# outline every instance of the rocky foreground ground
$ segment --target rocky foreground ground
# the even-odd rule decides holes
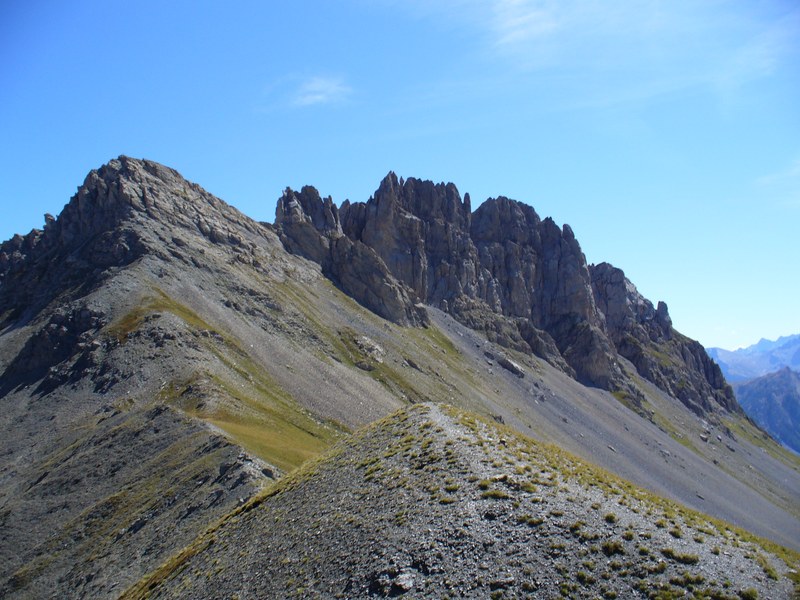
[[[427,404],[396,413],[340,444],[329,456],[292,474],[221,522],[126,594],[125,598],[279,598],[344,598],[402,596],[418,598],[637,598],[787,598],[792,596],[791,568],[784,561],[741,532],[646,493],[551,446],[542,445],[449,407]]]

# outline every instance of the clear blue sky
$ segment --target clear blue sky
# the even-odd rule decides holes
[[[336,201],[366,201],[386,172],[455,183],[477,205],[489,196],[505,195],[532,204],[539,214],[572,226],[590,263],[607,261],[623,269],[648,299],[667,301],[676,328],[707,345],[732,348],[800,331],[800,8],[797,0],[584,0],[364,0],[267,2],[154,2],[3,0],[0,4],[0,240],[42,226],[44,212],[58,214],[88,172],[122,153],[166,163],[255,219],[273,221],[275,201],[284,187],[311,184]]]

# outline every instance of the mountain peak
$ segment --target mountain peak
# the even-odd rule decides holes
[[[3,247],[6,252],[17,251],[25,254],[48,253],[73,250],[90,242],[92,238],[117,227],[132,216],[135,212],[146,213],[152,218],[156,216],[159,205],[166,205],[159,198],[164,196],[164,190],[171,192],[192,187],[176,171],[152,161],[135,159],[123,155],[90,172],[58,217],[46,215],[44,231],[35,230],[20,240],[24,236],[15,236],[10,244]]]
[[[404,179],[399,177],[391,170],[380,184],[376,191],[366,204],[367,209],[381,215],[410,215],[424,219],[439,219],[457,224],[469,223],[471,211],[469,195],[462,199],[457,187],[452,183],[435,183],[430,180],[423,180],[412,177]]]
[[[263,236],[263,227],[199,186],[186,180],[175,170],[150,160],[132,158],[123,155],[90,172],[57,218],[47,217],[44,229],[32,231],[24,236],[18,235],[0,245],[0,309],[13,306],[18,311],[34,302],[35,295],[41,303],[78,284],[90,284],[106,269],[130,264],[146,254],[169,255],[188,238],[199,235],[216,244],[243,248],[247,246],[246,237]],[[37,272],[41,281],[30,281],[30,270]]]

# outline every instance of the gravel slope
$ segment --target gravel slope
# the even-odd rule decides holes
[[[232,516],[124,597],[129,598],[342,598],[407,596],[416,598],[621,597],[680,597],[689,592],[717,598],[789,598],[792,588],[786,564],[734,531],[714,524],[705,517],[649,495],[554,448],[540,445],[453,409],[436,405],[418,405],[372,425],[337,447],[329,457],[290,476]]]

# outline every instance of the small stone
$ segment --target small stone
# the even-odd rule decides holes
[[[395,579],[392,586],[402,593],[406,593],[414,588],[416,581],[414,573],[408,570],[403,570]]]

